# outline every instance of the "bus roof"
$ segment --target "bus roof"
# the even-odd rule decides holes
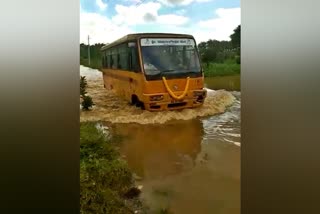
[[[138,33],[136,34],[129,34],[113,42],[102,47],[101,50],[104,50],[122,43],[129,41],[136,40],[142,37],[166,37],[183,38],[195,38],[191,35],[187,34],[183,34],[165,33]]]

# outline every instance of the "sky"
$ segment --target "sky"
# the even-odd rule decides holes
[[[90,44],[101,43],[110,43],[130,33],[176,33],[189,34],[193,35],[198,43],[211,39],[222,40],[230,40],[230,36],[235,28],[240,24],[240,0],[116,0],[80,0],[80,43],[87,43],[88,34],[90,37]]]

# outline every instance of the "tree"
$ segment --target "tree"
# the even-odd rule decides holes
[[[213,48],[209,48],[205,50],[202,56],[202,61],[208,66],[210,62],[212,62],[216,60],[217,54],[216,50]]]
[[[234,29],[234,33],[230,35],[231,41],[233,48],[240,48],[241,40],[241,25],[238,25],[237,28]]]
[[[200,55],[202,55],[206,49],[207,44],[205,43],[207,42],[202,42],[198,44],[198,48]]]

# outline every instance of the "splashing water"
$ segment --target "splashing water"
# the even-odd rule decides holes
[[[87,92],[92,98],[95,105],[91,111],[81,111],[81,121],[106,121],[114,123],[127,123],[150,124],[163,124],[172,120],[188,120],[201,117],[218,114],[225,112],[226,108],[234,103],[235,98],[231,93],[224,90],[214,90],[208,89],[207,97],[202,107],[190,109],[185,109],[176,111],[151,112],[144,110],[142,110],[130,105],[128,102],[116,96],[113,92],[106,90],[103,86],[102,74],[99,71],[81,66],[80,71],[81,75],[86,77],[88,81],[88,85]]]

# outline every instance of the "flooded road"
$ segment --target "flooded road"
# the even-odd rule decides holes
[[[115,134],[119,134],[124,137],[119,150],[128,163],[130,168],[135,172],[138,184],[143,186],[141,197],[151,209],[151,213],[158,213],[162,210],[168,210],[172,213],[179,214],[192,214],[196,213],[207,214],[240,214],[240,105],[241,101],[240,92],[214,91],[209,89],[217,87],[209,84],[214,81],[206,81],[206,86],[209,91],[207,101],[201,109],[188,109],[177,112],[162,112],[156,113],[146,112],[128,105],[125,101],[120,100],[107,92],[102,86],[101,74],[94,70],[80,67],[81,75],[86,75],[88,80],[88,93],[97,103],[93,111],[81,113],[81,121],[91,120],[100,121]]]
[[[205,86],[208,88],[216,90],[217,89],[223,89],[221,88],[231,91],[240,91],[240,75],[234,75],[230,76],[226,76],[210,77],[206,77],[205,80]]]

